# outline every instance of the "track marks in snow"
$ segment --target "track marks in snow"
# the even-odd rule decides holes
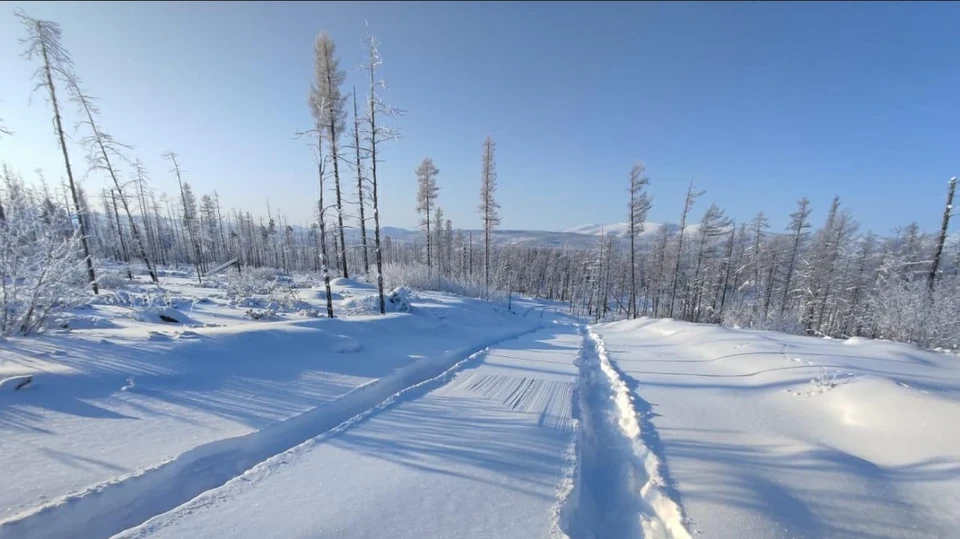
[[[535,331],[538,327],[513,333],[486,344],[451,352],[441,357],[421,360],[388,376],[363,385],[332,402],[261,430],[199,446],[155,467],[122,477],[58,499],[25,513],[0,521],[0,539],[25,537],[48,539],[83,537],[109,537],[145,522],[231,480],[244,479],[245,472],[252,471],[273,460],[282,458],[285,452],[308,441],[343,430],[398,401],[417,396],[447,381],[468,363],[481,357],[490,347]]]
[[[565,533],[573,539],[607,539],[643,537],[649,539],[690,539],[681,508],[664,490],[659,458],[644,443],[641,434],[641,420],[634,404],[634,395],[609,359],[605,345],[595,333],[586,327],[579,365],[580,375],[576,392],[575,411],[580,424],[576,449],[577,460],[572,489],[564,494],[566,498],[560,512],[560,523]]]
[[[560,432],[567,432],[572,428],[567,411],[568,404],[572,398],[574,384],[568,382],[495,374],[482,374],[476,371],[471,371],[463,374],[449,386],[450,391],[465,390],[500,403],[508,409],[539,414],[538,425],[551,427]]]

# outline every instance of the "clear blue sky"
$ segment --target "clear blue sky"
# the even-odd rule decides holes
[[[149,166],[154,185],[171,193],[175,184],[159,154],[170,148],[180,153],[186,177],[201,193],[217,189],[228,206],[264,211],[266,197],[296,222],[310,220],[316,183],[311,154],[292,134],[311,125],[305,99],[312,75],[312,41],[321,28],[332,32],[351,84],[365,87],[354,67],[361,63],[364,19],[381,39],[388,102],[408,111],[397,123],[405,137],[385,147],[382,171],[384,223],[408,228],[416,224],[414,166],[427,155],[439,166],[440,204],[457,227],[476,227],[481,143],[488,133],[495,137],[504,229],[561,229],[585,223],[625,221],[628,174],[634,157],[646,161],[655,198],[650,220],[677,220],[688,180],[708,190],[695,211],[697,219],[711,201],[741,221],[763,209],[775,227],[784,227],[798,197],[809,195],[819,224],[834,193],[852,208],[864,227],[883,233],[915,220],[927,231],[936,228],[949,176],[960,174],[957,125],[960,118],[960,5],[951,3],[636,3],[449,3],[22,3],[31,15],[60,22],[77,70],[92,93],[101,97],[107,130],[132,145]],[[63,175],[46,104],[39,93],[28,106],[31,66],[19,56],[21,30],[12,13],[18,2],[3,2],[0,9],[0,114],[15,136],[0,141],[0,156],[28,175],[39,165],[53,181]],[[104,184],[100,177],[85,180],[91,191]]]

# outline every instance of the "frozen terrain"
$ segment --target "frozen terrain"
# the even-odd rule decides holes
[[[606,344],[606,354],[632,388],[637,406],[645,411],[645,443],[665,458],[669,489],[681,501],[693,531],[720,538],[956,537],[960,526],[960,404],[960,357],[921,351],[908,345],[853,339],[845,341],[817,339],[770,332],[742,331],[663,320],[638,320],[597,326],[595,330]]]
[[[589,326],[564,314],[562,306],[522,299],[507,306],[435,293],[398,291],[387,316],[375,315],[375,291],[367,284],[336,279],[332,296],[338,319],[316,318],[326,302],[322,287],[293,279],[281,287],[252,291],[218,279],[199,287],[184,275],[165,275],[161,291],[146,285],[121,285],[95,304],[63,320],[64,329],[36,338],[0,342],[0,538],[135,537],[502,537],[637,538],[953,537],[960,526],[960,405],[960,372],[955,355],[928,352],[906,345],[858,339],[842,341],[647,319]]]

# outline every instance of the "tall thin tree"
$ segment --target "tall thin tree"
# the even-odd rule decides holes
[[[431,236],[431,207],[437,197],[439,189],[436,184],[436,177],[440,173],[430,157],[425,157],[415,170],[418,184],[417,199],[417,212],[422,214],[420,224],[425,231],[428,274],[431,270],[432,264],[432,248],[435,244]]]
[[[320,113],[321,123],[330,149],[329,153],[332,164],[336,200],[341,259],[340,264],[345,278],[349,276],[347,264],[343,218],[343,210],[339,169],[340,156],[339,139],[343,130],[346,116],[345,107],[346,96],[342,94],[341,87],[346,77],[345,72],[339,68],[339,60],[336,56],[336,47],[331,37],[325,32],[321,32],[316,38],[314,47],[315,57],[315,81],[311,89],[310,98]]]
[[[808,219],[811,212],[808,199],[804,197],[798,201],[798,206],[797,211],[791,214],[791,223],[789,228],[793,233],[793,239],[791,252],[784,284],[784,288],[779,313],[779,323],[783,323],[782,319],[790,297],[791,286],[797,259],[803,242],[808,234],[804,231],[812,226]]]
[[[27,37],[19,41],[26,46],[23,56],[30,61],[38,57],[42,62],[33,76],[37,81],[36,88],[45,87],[48,93],[53,111],[55,132],[64,162],[77,220],[78,227],[90,285],[95,295],[100,293],[88,243],[86,216],[81,205],[65,140],[61,113],[56,91],[56,81],[64,82],[72,76],[72,60],[68,52],[61,44],[62,31],[56,22],[36,19],[28,16],[21,9],[15,13],[26,29]]]
[[[77,104],[85,119],[78,122],[78,126],[85,126],[90,130],[90,134],[83,139],[83,143],[87,148],[89,161],[92,169],[107,171],[114,185],[113,193],[118,196],[125,212],[137,253],[146,266],[152,282],[159,282],[138,227],[134,219],[116,169],[111,159],[111,155],[124,160],[128,160],[121,151],[130,147],[116,140],[109,134],[104,132],[97,121],[100,112],[96,105],[96,98],[85,93],[80,87],[80,81],[74,73],[67,78],[68,89],[74,102]]]
[[[485,299],[489,299],[491,237],[494,230],[500,223],[499,206],[494,197],[497,185],[497,177],[495,163],[495,143],[492,137],[488,135],[483,144],[481,186],[479,212],[482,217],[484,232],[484,291]]]
[[[630,176],[630,202],[629,207],[630,213],[628,222],[630,239],[630,293],[628,309],[628,317],[632,319],[637,317],[636,301],[637,301],[635,242],[637,234],[642,233],[647,214],[651,207],[651,199],[644,189],[649,183],[649,179],[645,174],[645,164],[638,161],[633,164]]]
[[[361,235],[362,258],[364,266],[364,273],[369,274],[369,265],[368,246],[366,230],[364,193],[365,189],[363,183],[363,168],[360,150],[360,118],[358,114],[357,104],[356,89],[353,89],[354,128],[353,132],[354,138],[355,160],[355,164],[357,176],[357,191],[359,211],[359,220]]]
[[[702,190],[694,191],[692,180],[689,184],[684,206],[679,227],[679,236],[672,285],[671,287],[669,316],[674,317],[675,301],[679,279],[683,248],[683,241],[687,218],[690,211],[698,198],[706,192]]]
[[[377,282],[380,312],[385,314],[385,301],[384,296],[378,188],[377,164],[378,162],[377,149],[379,143],[400,137],[398,131],[379,123],[378,116],[395,117],[404,113],[399,109],[388,106],[382,101],[377,93],[377,87],[386,89],[386,82],[377,79],[377,70],[382,63],[379,51],[378,39],[367,31],[366,39],[367,53],[366,63],[363,67],[369,77],[369,91],[366,116],[367,130],[365,137],[370,155],[371,167],[372,201],[374,215],[375,233],[375,250],[377,269]]]
[[[182,220],[183,224],[186,229],[193,252],[198,283],[202,284],[202,263],[200,250],[195,223],[195,201],[189,186],[184,184],[182,180],[177,154],[171,151],[164,153],[163,157],[171,161],[173,167],[171,171],[177,177],[183,208],[183,213]]]
[[[949,224],[953,211],[953,200],[957,184],[957,178],[953,177],[949,182],[948,189],[948,193],[941,225],[937,239],[932,263],[930,272],[928,276],[928,288],[932,295],[939,268],[942,254],[948,230]]]

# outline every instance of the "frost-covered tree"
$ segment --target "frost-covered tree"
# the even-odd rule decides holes
[[[447,263],[445,256],[443,225],[444,221],[444,216],[442,208],[438,206],[434,212],[434,221],[433,225],[434,235],[433,244],[435,247],[436,255],[435,262],[438,274],[442,275],[445,271],[445,267]]]
[[[354,121],[353,130],[355,157],[355,165],[357,177],[357,192],[359,212],[359,220],[361,236],[361,244],[363,265],[365,274],[369,274],[368,240],[367,242],[364,194],[365,190],[363,171],[363,164],[361,158],[360,133],[360,118],[358,114],[357,104],[356,89],[354,88],[352,93],[353,97],[353,105]]]
[[[5,167],[0,205],[3,209],[0,219],[0,335],[20,334],[25,335],[41,331],[57,313],[71,309],[84,301],[85,278],[79,229],[74,229],[66,206],[61,206],[52,199],[25,185],[20,177]]]
[[[677,246],[676,260],[671,288],[670,301],[669,316],[673,318],[676,302],[677,290],[679,282],[683,251],[683,242],[688,214],[699,197],[703,195],[706,191],[700,190],[694,191],[692,180],[689,184],[685,199],[684,207],[681,216]]]
[[[40,65],[34,75],[38,88],[42,87],[46,89],[52,108],[55,132],[62,155],[75,210],[81,245],[91,288],[96,295],[99,291],[93,263],[87,239],[86,215],[81,210],[78,194],[78,186],[75,182],[65,138],[61,112],[56,90],[57,82],[63,83],[71,77],[73,64],[70,55],[61,42],[62,33],[59,25],[55,22],[36,19],[28,16],[21,9],[15,13],[25,27],[27,36],[20,42],[26,46],[23,56],[29,61],[40,59]]]
[[[440,173],[430,157],[425,157],[415,170],[418,185],[417,196],[417,212],[421,215],[420,226],[424,228],[426,247],[426,254],[428,272],[432,265],[432,251],[433,243],[431,233],[431,209],[438,195],[439,188],[436,184],[436,177]]]
[[[196,199],[189,183],[183,182],[177,154],[169,150],[162,156],[171,162],[172,166],[171,171],[177,179],[181,201],[182,216],[181,220],[184,240],[189,240],[189,248],[192,252],[198,283],[202,283],[202,260],[198,238],[199,233],[196,213]]]
[[[399,137],[398,131],[381,123],[383,117],[394,117],[402,115],[402,110],[386,105],[380,98],[376,88],[386,89],[385,81],[377,79],[377,71],[382,63],[379,51],[378,39],[368,32],[365,39],[367,56],[364,68],[369,77],[369,91],[367,101],[366,123],[367,127],[364,137],[370,157],[372,194],[375,230],[375,250],[377,269],[377,281],[380,310],[381,314],[385,314],[385,308],[381,243],[377,169],[379,144]]]
[[[791,287],[793,283],[793,279],[797,261],[804,243],[809,234],[805,231],[811,227],[809,220],[808,221],[811,211],[808,198],[804,197],[797,202],[797,211],[791,214],[791,222],[788,228],[791,232],[792,243],[788,262],[779,314],[781,322],[788,305],[792,291]]]
[[[484,141],[483,146],[480,199],[479,212],[482,218],[484,234],[484,297],[489,299],[490,273],[491,238],[493,232],[500,223],[499,206],[495,199],[495,193],[497,185],[497,178],[495,160],[495,143],[492,137],[488,135]]]
[[[344,277],[348,277],[343,219],[343,210],[339,169],[340,156],[339,139],[343,131],[346,115],[345,106],[346,96],[342,94],[341,87],[347,75],[339,66],[339,59],[336,55],[336,47],[331,37],[325,32],[321,32],[316,38],[314,47],[315,59],[315,80],[311,88],[310,97],[311,107],[319,117],[316,119],[329,146],[329,153],[333,171],[341,258],[340,263]]]
[[[646,193],[645,189],[649,184],[649,179],[645,174],[645,165],[639,161],[634,163],[630,176],[630,191],[629,218],[628,222],[630,242],[630,294],[628,306],[628,317],[637,318],[637,308],[636,257],[635,250],[636,235],[643,232],[645,219],[652,205],[651,197]]]

